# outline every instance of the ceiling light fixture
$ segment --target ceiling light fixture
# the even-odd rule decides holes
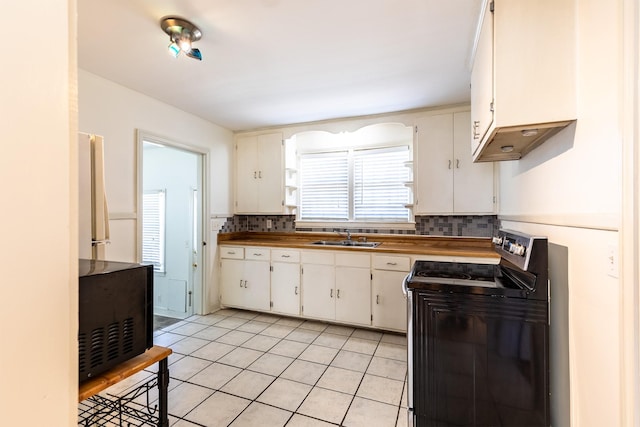
[[[170,53],[173,57],[177,57],[181,51],[187,56],[198,60],[202,60],[202,55],[199,49],[192,47],[192,43],[201,39],[202,35],[200,29],[190,22],[184,19],[176,17],[168,17],[162,19],[160,23],[162,30],[169,35],[171,44],[168,47]]]

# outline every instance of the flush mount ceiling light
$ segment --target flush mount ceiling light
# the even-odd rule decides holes
[[[177,57],[182,50],[187,56],[198,60],[202,60],[202,55],[199,49],[192,47],[192,43],[198,41],[202,36],[200,29],[190,22],[184,19],[176,17],[168,17],[162,19],[160,23],[162,30],[169,35],[171,43],[168,48],[173,57]]]

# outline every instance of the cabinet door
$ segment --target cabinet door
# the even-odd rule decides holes
[[[484,15],[473,64],[471,76],[471,100],[472,118],[471,152],[473,155],[493,121],[493,112],[492,105],[494,96],[493,61],[493,15],[488,4],[487,5]]]
[[[470,131],[470,113],[466,112],[454,113],[454,189],[453,194],[454,198],[453,209],[455,213],[494,213],[494,164],[490,162],[473,163],[471,153],[468,148],[468,143]]]
[[[244,284],[244,260],[234,259],[221,259],[221,303],[226,306],[232,306],[239,307],[243,306]]]
[[[300,315],[300,265],[296,263],[273,262],[271,276],[271,293],[272,311],[285,314],[296,315]]]
[[[451,213],[453,209],[453,149],[452,145],[453,137],[453,114],[441,114],[422,118],[417,121],[417,162],[414,162],[414,172],[417,178],[414,182],[416,201],[415,214],[425,214]]]
[[[243,306],[249,309],[266,310],[270,310],[270,263],[267,261],[245,261],[244,268],[244,278],[245,282],[244,289],[244,302]]]
[[[336,297],[335,316],[336,320],[349,323],[354,323],[364,325],[371,325],[371,274],[369,268],[357,268],[353,267],[337,266],[335,269]]]
[[[257,156],[258,160],[258,178],[259,190],[257,194],[257,211],[261,213],[281,213],[283,209],[283,187],[284,175],[282,133],[275,133],[258,136]]]
[[[258,209],[257,201],[258,193],[258,170],[257,137],[253,136],[241,137],[237,140],[236,148],[236,213],[255,213]]]
[[[332,265],[308,264],[304,264],[302,271],[302,297],[303,315],[306,316],[331,320],[335,320],[335,267]]]
[[[402,282],[404,278],[408,273],[403,271],[396,271],[374,270],[372,284],[372,304],[373,326],[376,327],[406,332],[407,322],[407,304],[406,299],[402,291]]]

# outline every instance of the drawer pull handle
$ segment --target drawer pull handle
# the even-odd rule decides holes
[[[228,251],[227,254],[231,255],[235,255],[236,254],[235,251]]]
[[[253,256],[261,256],[264,254],[260,253],[253,253]]]
[[[242,285],[243,281],[241,278],[240,282],[240,286],[242,289],[243,286]]]
[[[246,279],[244,282],[244,287],[246,290],[247,286],[248,281]]]
[[[333,289],[331,289],[330,292],[330,298],[333,298]]]
[[[376,295],[376,304],[379,304],[379,295]]]
[[[296,285],[294,293],[296,295],[298,295],[298,288]]]
[[[336,296],[338,297],[336,298],[340,298],[339,294],[340,296],[340,291],[338,288]]]
[[[398,264],[395,262],[387,262],[387,265],[394,266]]]
[[[290,258],[290,255],[281,255],[282,258]]]

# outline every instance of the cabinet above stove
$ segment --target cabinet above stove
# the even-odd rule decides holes
[[[471,78],[471,116],[472,134],[471,147],[474,162],[512,160],[519,159],[576,120],[576,17],[575,2],[568,0],[486,0],[476,34],[476,45]]]

